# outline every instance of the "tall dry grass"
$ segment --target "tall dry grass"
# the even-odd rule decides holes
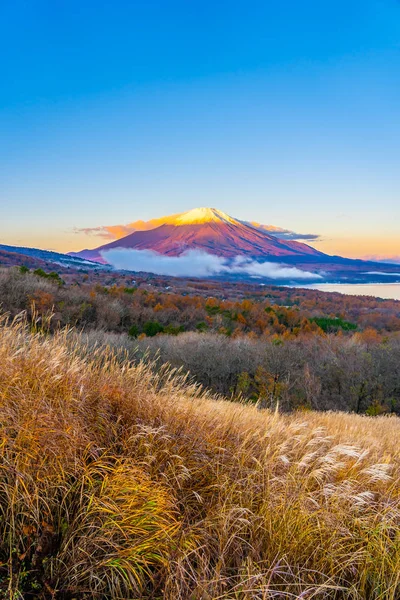
[[[33,598],[77,599],[90,598],[125,599],[136,598],[182,600],[321,598],[394,600],[400,598],[400,420],[395,417],[371,418],[339,413],[282,415],[215,398],[186,383],[183,377],[166,369],[157,376],[144,364],[121,363],[109,350],[86,355],[66,330],[51,336],[29,331],[23,321],[7,324],[3,318],[0,335],[0,597],[12,599]]]

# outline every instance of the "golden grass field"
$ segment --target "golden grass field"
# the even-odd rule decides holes
[[[73,332],[62,331],[52,336],[29,330],[23,320],[9,325],[3,318],[0,335],[0,597],[10,599],[154,599],[183,600],[320,598],[397,600],[400,596],[400,420],[396,417],[368,417],[339,413],[300,413],[285,415],[211,397],[169,370],[155,376],[146,364],[132,366],[103,350],[86,356]]]

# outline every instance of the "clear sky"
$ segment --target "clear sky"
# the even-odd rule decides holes
[[[0,0],[0,243],[36,246],[64,251],[97,246],[102,240],[78,231],[83,228],[120,224],[188,210],[197,206],[214,206],[236,217],[322,235],[316,247],[324,251],[350,256],[400,256],[400,2],[396,0],[213,0],[111,0]]]

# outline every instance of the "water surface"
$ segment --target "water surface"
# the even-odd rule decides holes
[[[311,289],[315,289],[326,292],[337,292],[350,295],[361,295],[372,296],[387,299],[391,299],[400,300],[400,283],[395,283],[387,284],[383,283],[381,284],[315,284],[303,285],[300,287]]]

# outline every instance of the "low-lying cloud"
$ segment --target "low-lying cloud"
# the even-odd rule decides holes
[[[370,275],[389,276],[389,277],[392,276],[398,277],[400,276],[400,272],[393,272],[375,271],[367,271],[369,272],[364,272],[365,275]]]
[[[321,279],[322,275],[303,270],[274,262],[258,262],[242,256],[237,256],[232,259],[228,259],[197,250],[191,250],[177,257],[161,255],[151,250],[143,250],[116,248],[101,253],[102,257],[115,268],[119,270],[144,271],[166,276],[207,277],[226,274],[233,274],[244,275],[256,278],[261,278],[295,280],[310,280]]]
[[[320,241],[322,237],[318,234],[302,234],[291,231],[275,232],[271,231],[270,234],[279,239],[291,241],[310,241],[308,242],[316,241]]]

